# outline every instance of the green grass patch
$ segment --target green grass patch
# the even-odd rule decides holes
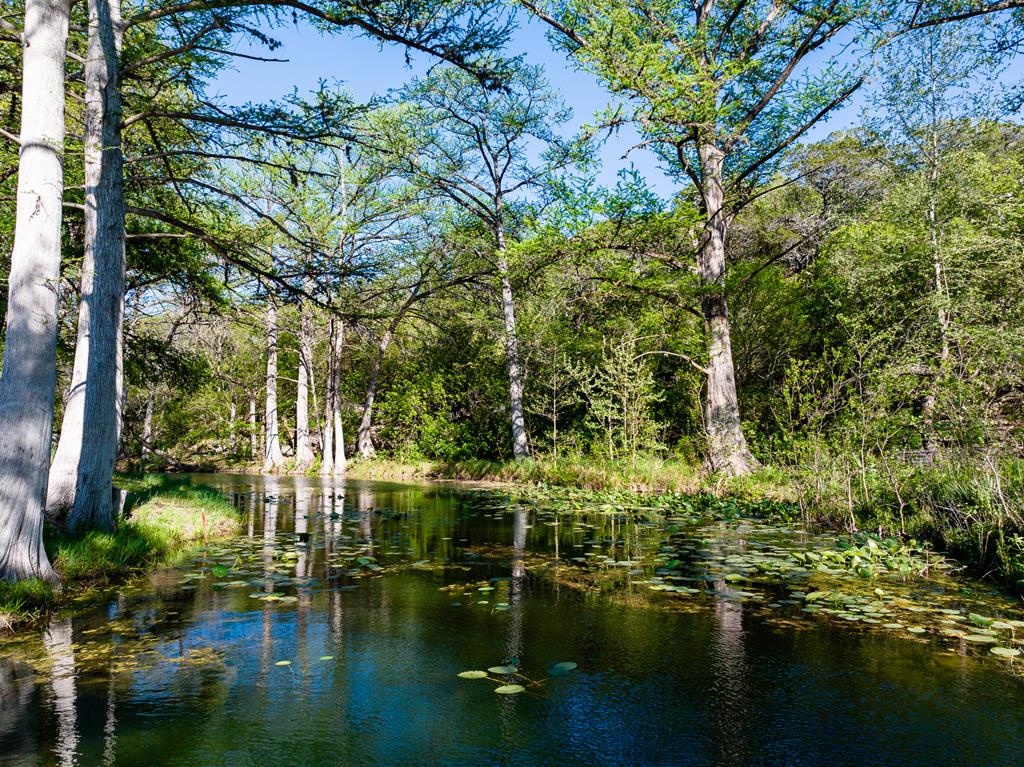
[[[37,580],[0,585],[0,629],[28,620],[61,604],[67,597],[91,588],[123,581],[159,565],[175,561],[207,540],[219,540],[240,532],[241,521],[227,497],[211,488],[193,485],[183,479],[159,475],[120,476],[115,483],[128,492],[125,507],[126,516],[113,532],[90,530],[74,539],[48,526],[45,535],[46,552],[61,580],[62,589],[58,592],[49,584]]]

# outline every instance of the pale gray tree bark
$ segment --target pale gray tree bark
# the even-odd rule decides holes
[[[723,206],[724,194],[722,179],[723,151],[706,143],[699,148],[703,176],[702,201],[707,222],[698,250],[698,274],[705,290],[701,303],[708,334],[708,359],[705,421],[708,438],[708,463],[712,470],[736,476],[749,474],[757,464],[749,450],[742,430],[731,345],[730,326],[724,282],[726,266],[726,240],[730,219]]]
[[[265,431],[264,460],[262,471],[267,472],[275,471],[284,466],[285,462],[281,447],[278,419],[277,382],[278,362],[278,334],[275,304],[271,298],[268,302],[267,315],[267,354],[264,427]]]
[[[56,578],[43,547],[42,531],[56,384],[56,343],[63,193],[62,161],[65,130],[64,103],[65,59],[69,20],[68,0],[27,0],[25,12],[21,127],[14,244],[8,281],[8,302],[2,373],[0,377],[0,422],[3,426],[3,437],[0,441],[0,581],[37,577],[49,580]]]
[[[46,513],[73,532],[82,528],[113,529],[116,523],[112,482],[117,453],[122,397],[122,333],[125,268],[124,202],[119,62],[122,33],[120,0],[88,0],[89,26],[85,78],[85,241],[76,347],[70,391],[65,407],[59,442],[50,471]]]
[[[526,458],[530,455],[528,437],[525,422],[523,399],[524,393],[524,373],[520,354],[515,312],[514,297],[509,275],[509,268],[506,256],[506,244],[499,197],[499,207],[495,233],[498,248],[497,261],[498,272],[501,288],[501,297],[506,353],[506,362],[509,380],[510,410],[514,460],[521,460]]]
[[[322,457],[320,471],[321,476],[331,476],[334,471],[334,396],[336,383],[334,366],[332,356],[332,348],[329,347],[328,355],[327,378],[324,405],[324,420],[322,444]],[[332,337],[334,332],[332,320],[331,333]]]
[[[313,464],[314,456],[311,445],[309,422],[309,394],[312,377],[312,357],[313,349],[311,312],[307,302],[303,302],[300,319],[299,348],[296,406],[296,441],[295,446],[296,470],[306,470]]]
[[[257,420],[257,403],[255,393],[250,392],[248,400],[248,418],[250,445],[250,454],[251,460],[255,461],[259,453],[259,434]]]
[[[344,323],[339,320],[337,330],[332,339],[332,355],[336,385],[334,392],[334,400],[332,410],[334,441],[333,471],[336,475],[345,473],[347,466],[342,418],[340,376],[340,368],[343,351],[344,339]]]
[[[379,341],[376,353],[369,377],[362,413],[357,436],[357,448],[361,456],[365,459],[371,459],[376,452],[372,437],[372,411],[378,389],[380,373],[386,353],[394,337],[395,331],[410,303],[406,303],[393,319]]]
[[[232,397],[229,407],[229,449],[231,454],[235,454],[237,449],[237,435],[236,431],[237,415],[237,407],[235,399]]]
[[[342,321],[331,318],[329,337],[327,388],[325,400],[325,409],[323,449],[321,475],[343,474],[346,469],[346,458],[341,413],[340,378],[339,367],[343,348],[344,326]]]
[[[142,443],[142,460],[144,464],[151,453],[154,436],[153,425],[155,398],[151,390],[147,395],[143,422]]]

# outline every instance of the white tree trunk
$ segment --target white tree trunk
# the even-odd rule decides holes
[[[264,428],[265,432],[264,461],[262,471],[271,472],[283,467],[285,460],[281,449],[278,420],[277,385],[278,353],[278,334],[276,318],[276,308],[272,300],[269,300],[267,312],[267,356]]]
[[[334,357],[335,320],[331,318],[330,322],[327,361],[327,379],[324,404],[324,422],[322,444],[322,457],[320,470],[321,476],[328,476],[334,473],[334,417],[336,381],[336,367]]]
[[[259,435],[257,421],[257,405],[255,393],[249,393],[249,406],[248,417],[250,444],[250,457],[252,461],[256,461],[259,454]]]
[[[499,218],[495,232],[498,248],[497,263],[500,282],[506,353],[506,361],[509,380],[511,424],[514,460],[521,460],[530,456],[529,443],[525,423],[523,399],[524,395],[524,376],[519,349],[513,292],[509,276],[509,270],[505,253],[506,245],[503,224]]]
[[[88,0],[89,22],[88,51],[85,66],[85,244],[74,368],[57,450],[51,467],[47,495],[47,513],[65,524],[70,531],[88,527],[110,530],[116,525],[112,480],[116,460],[121,403],[121,360],[125,267],[125,248],[123,176],[120,129],[121,118],[119,64],[122,25],[119,0]]]
[[[237,411],[236,401],[232,397],[229,407],[229,449],[231,454],[234,455],[237,449],[237,435],[236,431]]]
[[[742,431],[731,346],[730,329],[724,283],[726,264],[725,246],[729,220],[723,206],[722,166],[724,155],[716,146],[702,145],[700,151],[704,183],[703,198],[707,223],[698,252],[698,272],[706,291],[702,298],[702,310],[706,322],[709,340],[707,377],[706,426],[709,442],[708,461],[711,469],[729,475],[747,475],[757,464],[749,450]]]
[[[398,315],[392,322],[380,340],[368,383],[363,409],[357,436],[357,448],[361,456],[365,459],[371,459],[376,453],[372,438],[372,411],[379,382],[379,377],[385,355],[394,335],[394,330],[401,315]]]
[[[0,377],[0,421],[4,431],[0,444],[0,581],[36,577],[56,579],[43,547],[42,526],[48,473],[56,377],[56,347],[63,191],[62,161],[65,129],[64,106],[64,69],[69,19],[68,0],[28,0],[25,13],[21,127],[15,237],[8,280],[8,309],[2,373]]]
[[[337,331],[331,338],[332,349],[330,355],[332,361],[335,384],[333,404],[331,408],[334,451],[332,464],[334,474],[345,474],[347,463],[341,414],[340,364],[343,352],[344,336],[344,323],[339,320]]]
[[[142,440],[142,459],[144,464],[152,450],[154,435],[153,428],[154,406],[154,395],[151,390],[147,396],[145,412],[144,414]]]
[[[309,417],[309,384],[312,379],[312,318],[308,302],[304,302],[301,311],[299,342],[299,352],[296,406],[296,470],[307,470],[313,463],[314,457],[310,442]]]

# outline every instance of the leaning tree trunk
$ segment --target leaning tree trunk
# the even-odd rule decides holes
[[[309,417],[309,385],[312,378],[312,319],[308,302],[303,302],[300,323],[298,372],[296,406],[296,469],[304,470],[313,465],[314,457],[310,442]]]
[[[56,579],[44,549],[42,533],[43,513],[48,476],[56,376],[56,348],[63,192],[62,157],[65,131],[64,104],[64,69],[69,20],[68,0],[27,0],[25,12],[21,124],[15,236],[8,279],[8,304],[2,373],[0,377],[0,423],[4,429],[0,445],[0,581],[37,577],[49,580]]]
[[[278,419],[277,386],[278,352],[278,334],[276,318],[276,307],[271,299],[268,303],[267,318],[267,362],[266,373],[265,418],[264,424],[265,432],[264,461],[262,469],[265,472],[275,471],[283,466],[285,462],[280,443]]]
[[[529,445],[525,422],[523,399],[524,393],[524,373],[520,355],[515,314],[514,299],[505,252],[505,240],[503,224],[499,221],[495,232],[498,246],[497,266],[500,281],[506,352],[506,361],[509,380],[511,424],[514,460],[521,460],[529,457]]]
[[[120,129],[121,120],[119,62],[122,29],[119,0],[88,0],[89,20],[88,51],[85,66],[85,248],[81,279],[81,293],[74,367],[57,449],[51,468],[47,496],[47,513],[73,532],[83,528],[113,529],[116,523],[112,482],[118,444],[121,401],[121,353],[125,268],[125,248],[123,174]]]
[[[709,339],[707,376],[706,427],[709,443],[708,462],[711,469],[729,475],[747,475],[757,464],[749,450],[742,430],[730,338],[730,328],[724,284],[726,265],[726,237],[730,220],[723,207],[724,195],[722,180],[723,152],[716,147],[704,145],[699,148],[704,182],[703,200],[707,222],[698,251],[698,271],[704,290],[701,302]]]
[[[357,448],[361,456],[365,459],[372,458],[375,454],[375,447],[372,440],[372,409],[374,404],[378,386],[380,373],[386,353],[392,341],[396,330],[405,312],[411,304],[411,300],[405,303],[393,319],[379,342],[377,352],[372,366],[357,436]]]

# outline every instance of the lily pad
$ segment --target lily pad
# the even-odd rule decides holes
[[[459,672],[457,675],[458,677],[466,679],[478,679],[487,677],[487,672],[479,670],[469,670],[467,671]]]
[[[1010,658],[1016,657],[1020,655],[1020,650],[1012,648],[998,646],[990,648],[990,652],[1001,657]]]
[[[289,660],[282,660],[276,662],[275,665],[280,666],[286,666],[291,665],[292,662]]]
[[[551,666],[549,672],[551,676],[559,676],[567,674],[577,668],[577,663],[569,661],[555,663]]]
[[[497,687],[494,691],[495,693],[503,695],[512,695],[521,693],[525,691],[525,687],[517,684],[512,684],[510,685],[504,685]]]
[[[507,665],[490,666],[487,670],[489,673],[502,675],[513,674],[518,672],[517,666]]]

